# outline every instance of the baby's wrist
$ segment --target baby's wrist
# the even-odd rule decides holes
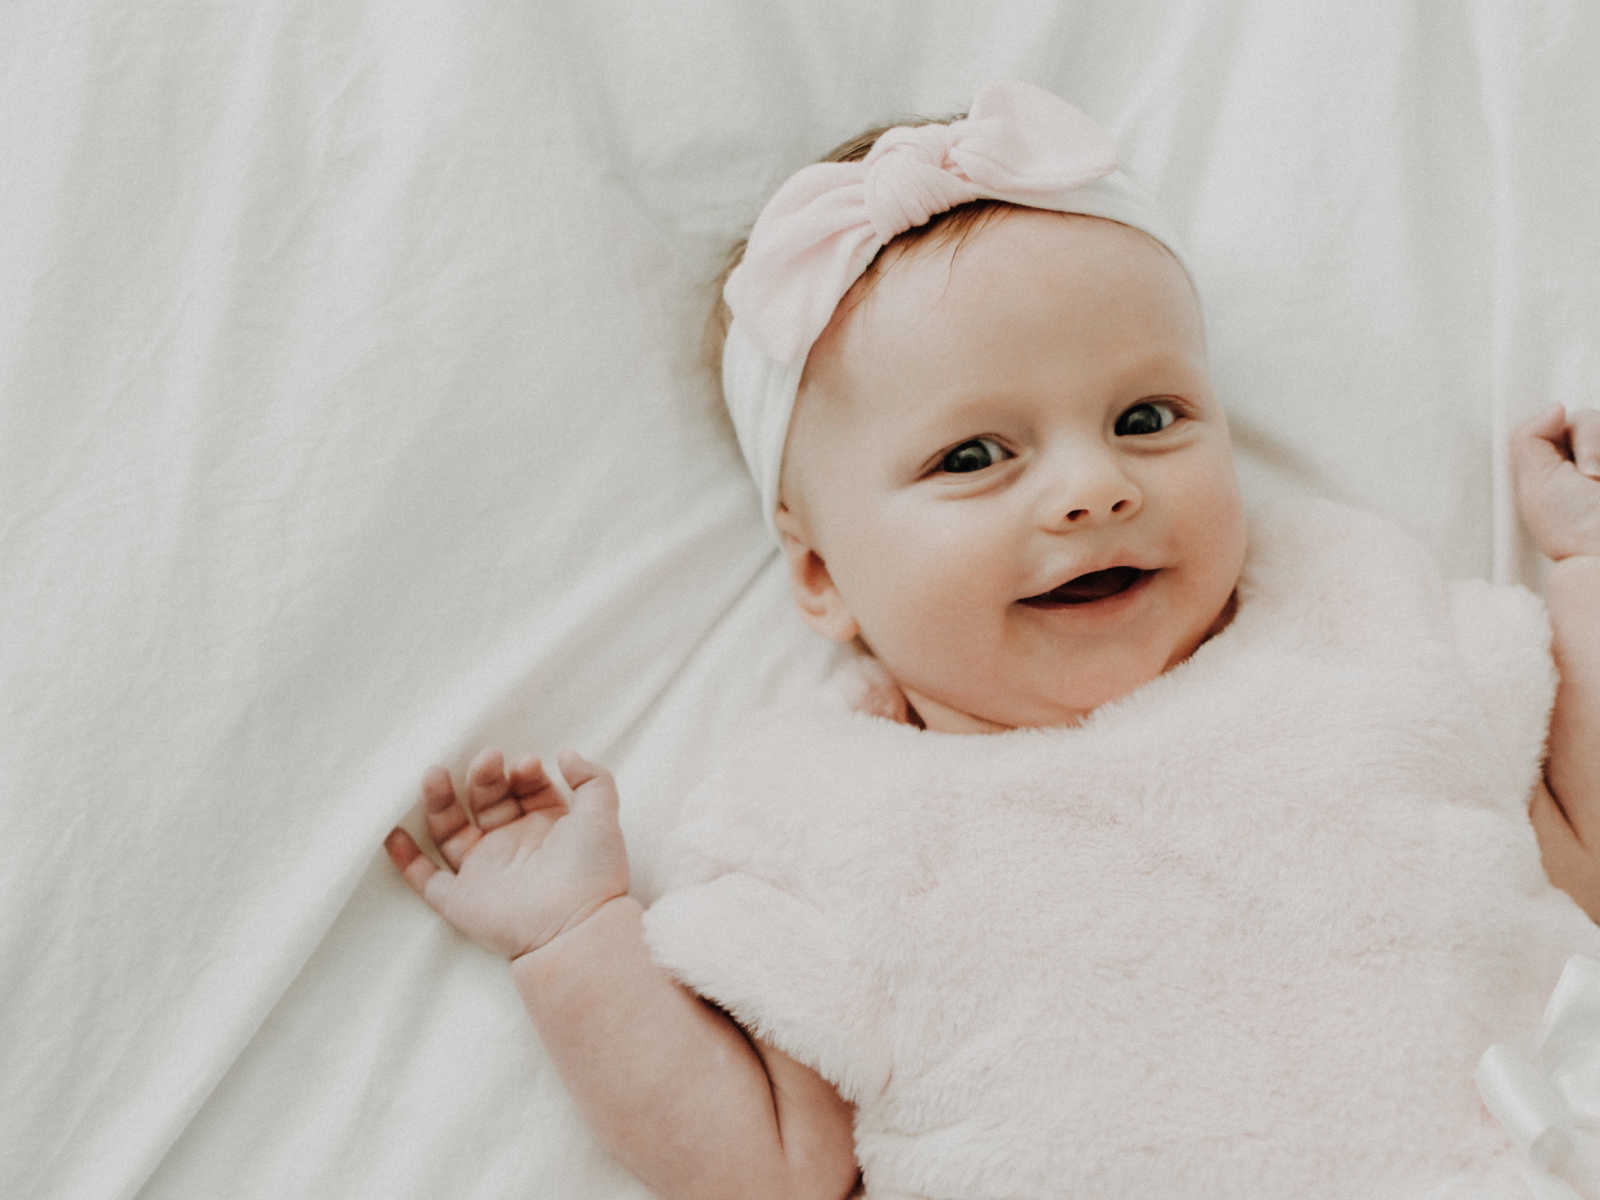
[[[1576,638],[1580,642],[1591,642],[1600,626],[1600,555],[1572,555],[1552,563],[1544,581],[1543,592],[1555,639],[1558,661],[1564,650],[1570,653]]]
[[[630,894],[623,893],[606,899],[584,912],[580,912],[550,939],[533,948],[511,957],[509,962],[515,974],[542,974],[570,969],[573,964],[586,960],[595,953],[597,946],[622,934],[631,926],[638,929],[643,908]]]

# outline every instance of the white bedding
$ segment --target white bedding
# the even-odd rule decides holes
[[[393,875],[378,846],[431,760],[462,766],[481,743],[542,750],[574,745],[617,766],[641,893],[677,797],[737,713],[819,683],[835,664],[793,616],[697,348],[711,275],[779,177],[865,125],[906,112],[958,110],[982,79],[1017,76],[1058,90],[1118,132],[1130,163],[1164,194],[1206,290],[1216,373],[1237,417],[1276,441],[1250,485],[1292,474],[1391,513],[1430,542],[1453,573],[1535,577],[1512,517],[1499,447],[1508,425],[1551,401],[1592,404],[1600,307],[1598,7],[1584,1],[1316,5],[1207,0],[579,3],[12,1],[0,13],[0,781],[9,832],[0,883],[4,972],[0,1176],[7,1194],[34,1197],[643,1197],[586,1137],[527,1027],[503,968],[447,930]]]

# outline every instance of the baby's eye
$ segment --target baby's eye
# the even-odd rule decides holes
[[[982,470],[1013,456],[993,438],[982,437],[969,440],[949,450],[940,461],[939,470],[949,473],[969,473]]]
[[[1156,433],[1166,429],[1178,419],[1179,413],[1178,407],[1172,401],[1142,401],[1127,409],[1118,417],[1114,431],[1118,436],[1135,436]]]

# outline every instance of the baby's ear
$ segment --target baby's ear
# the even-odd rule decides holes
[[[841,643],[853,641],[860,628],[849,612],[822,557],[816,551],[804,522],[785,505],[780,504],[775,515],[775,521],[786,562],[792,595],[806,622],[824,636]]]

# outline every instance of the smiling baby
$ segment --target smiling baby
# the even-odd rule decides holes
[[[723,359],[725,396],[804,619],[827,638],[861,644],[903,699],[904,722],[827,708],[760,719],[690,799],[649,911],[631,894],[614,787],[605,769],[565,751],[566,796],[536,760],[480,754],[461,795],[439,767],[422,787],[441,867],[397,829],[387,849],[409,883],[456,928],[505,957],[545,1045],[598,1136],[649,1185],[671,1197],[879,1197],[1521,1196],[1524,1164],[1474,1092],[1473,1067],[1489,1043],[1533,1026],[1559,967],[1574,951],[1600,955],[1600,869],[1600,463],[1600,419],[1555,408],[1523,427],[1514,445],[1523,518],[1554,564],[1546,606],[1525,590],[1442,581],[1416,543],[1385,521],[1319,500],[1245,506],[1237,489],[1227,420],[1210,381],[1201,308],[1178,245],[1103,133],[1075,108],[1027,84],[991,84],[959,119],[874,131],[788,180],[764,210],[725,292],[733,315]]]

